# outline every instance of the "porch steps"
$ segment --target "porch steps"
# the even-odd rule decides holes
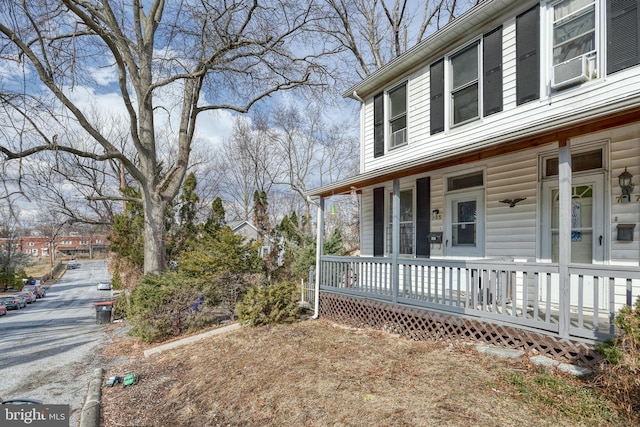
[[[557,370],[578,377],[586,376],[593,374],[592,370],[568,363],[562,363],[549,357],[543,356],[533,356],[528,359],[535,365],[538,365]],[[484,345],[477,345],[476,349],[479,353],[486,354],[503,358],[517,359],[525,355],[524,351],[499,347]]]

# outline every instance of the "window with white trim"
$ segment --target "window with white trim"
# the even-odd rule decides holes
[[[407,84],[403,83],[388,92],[389,114],[389,135],[390,133],[389,147],[394,148],[403,145],[407,143]]]
[[[503,57],[502,26],[493,29],[483,34],[474,42],[436,61],[430,65],[430,80],[429,84],[430,96],[430,134],[435,134],[446,131],[447,129],[497,113],[503,110]]]
[[[450,57],[451,69],[451,100],[452,122],[453,125],[461,124],[479,117],[479,61],[478,57],[479,41]]]
[[[414,204],[413,189],[400,190],[400,208],[399,223],[400,229],[399,254],[404,255],[413,255],[415,246],[414,241],[414,227]],[[387,244],[387,253],[392,253],[393,205],[393,193],[389,193],[388,211]]]
[[[564,0],[554,5],[553,12],[553,66],[596,51],[595,50],[595,4],[594,0]]]
[[[591,79],[596,69],[597,38],[596,34],[597,24],[596,5],[594,0],[563,0],[553,4],[550,14],[552,36],[551,43],[551,56],[550,60],[552,65],[551,88],[557,91],[583,83]]]

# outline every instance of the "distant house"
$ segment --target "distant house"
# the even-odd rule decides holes
[[[318,234],[322,238],[326,199],[339,194],[358,194],[361,201],[360,257],[325,256],[318,250],[316,282],[320,315],[364,325],[392,328],[412,337],[459,337],[532,350],[552,356],[592,360],[594,344],[615,334],[614,317],[624,304],[632,305],[640,294],[640,197],[637,192],[640,173],[640,1],[588,0],[539,1],[485,0],[348,90],[344,96],[360,103],[361,172],[356,176],[308,191],[307,195],[319,199]]]
[[[250,222],[246,220],[242,220],[240,221],[235,221],[228,224],[234,233],[244,236],[247,242],[254,241],[258,241],[260,238],[260,234],[257,228]],[[271,238],[267,236],[264,236],[261,248],[259,250],[260,257],[264,259],[270,253],[278,247]],[[278,257],[277,265],[282,265],[284,258],[280,247],[280,253]]]

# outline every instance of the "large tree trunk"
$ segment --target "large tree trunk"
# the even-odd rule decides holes
[[[166,203],[158,195],[153,194],[143,196],[144,204],[144,273],[161,274],[165,268],[166,247],[165,236],[165,213]]]

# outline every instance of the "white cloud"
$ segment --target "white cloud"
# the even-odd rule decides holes
[[[118,78],[117,70],[115,66],[109,66],[107,67],[92,68],[90,71],[91,76],[96,83],[101,86],[107,86],[117,82]]]

